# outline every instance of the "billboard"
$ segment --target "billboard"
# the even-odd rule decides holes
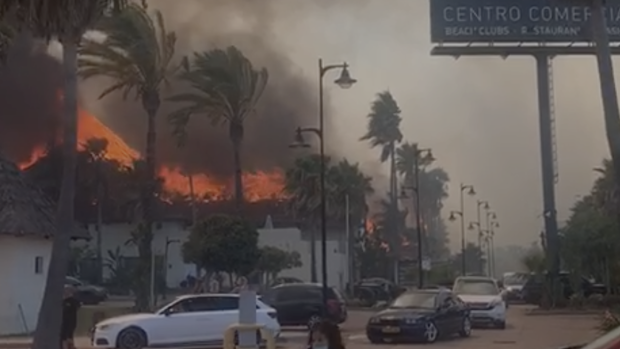
[[[430,0],[431,30],[431,39],[432,43],[510,42],[591,42],[590,8],[582,6],[564,5],[568,0]],[[614,42],[620,42],[620,0],[607,0],[605,14],[610,40]]]

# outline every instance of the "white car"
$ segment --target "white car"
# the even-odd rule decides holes
[[[495,279],[484,277],[459,277],[454,281],[453,291],[460,299],[468,305],[470,311],[472,323],[476,325],[490,325],[496,328],[505,329],[506,325],[506,313],[507,307],[502,292]]]
[[[139,349],[147,347],[168,346],[221,346],[225,330],[231,325],[239,322],[239,294],[200,294],[180,296],[154,313],[132,314],[111,318],[98,323],[92,331],[92,347],[99,348]],[[277,311],[265,304],[257,298],[257,323],[263,326],[277,338],[281,330],[277,318]]]

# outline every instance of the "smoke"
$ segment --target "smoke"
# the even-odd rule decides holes
[[[316,126],[317,110],[317,100],[314,85],[300,73],[297,66],[287,58],[286,50],[279,46],[271,30],[270,24],[276,20],[269,3],[244,0],[240,1],[184,1],[182,6],[163,1],[153,0],[149,2],[149,9],[159,9],[164,15],[167,28],[177,33],[176,57],[187,56],[214,48],[225,48],[230,45],[236,45],[251,59],[256,68],[266,67],[269,72],[269,83],[255,113],[246,117],[242,156],[242,162],[245,170],[269,170],[287,165],[298,153],[288,147],[293,140],[295,127]],[[189,135],[188,141],[183,148],[179,148],[167,120],[167,115],[181,105],[165,102],[160,110],[158,124],[158,157],[161,164],[179,167],[186,172],[205,173],[220,179],[229,178],[233,174],[232,150],[226,125],[215,126],[203,115],[194,115],[187,128]],[[118,95],[100,101],[97,114],[128,143],[143,153],[145,141],[146,117],[139,103],[121,100]],[[85,96],[97,96],[107,83],[104,79],[94,79],[86,83],[82,91]],[[188,88],[173,79],[170,85],[164,88],[163,95],[168,96],[176,93],[189,92]]]

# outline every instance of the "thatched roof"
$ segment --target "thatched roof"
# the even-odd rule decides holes
[[[15,164],[0,156],[0,235],[27,236],[46,238],[53,237],[56,231],[55,219],[56,207],[37,186],[26,179]],[[76,238],[89,238],[87,231],[76,226],[71,237]]]

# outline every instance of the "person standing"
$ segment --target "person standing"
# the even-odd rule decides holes
[[[81,305],[74,295],[75,289],[70,285],[65,285],[64,289],[62,311],[61,334],[61,348],[66,349],[75,349],[74,340],[74,335],[76,328],[78,311]]]

